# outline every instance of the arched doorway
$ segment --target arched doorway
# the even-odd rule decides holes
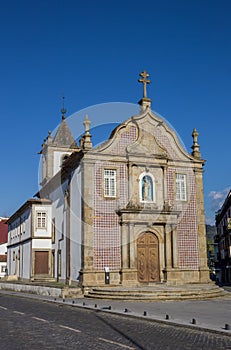
[[[140,236],[137,240],[137,258],[138,278],[139,282],[147,283],[150,282],[157,282],[160,280],[159,267],[159,244],[158,239],[155,235],[150,232],[146,232]]]

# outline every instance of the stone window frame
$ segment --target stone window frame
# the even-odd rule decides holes
[[[47,211],[45,210],[36,210],[36,229],[40,229],[44,230],[45,229],[46,231],[47,227],[47,223],[48,217],[47,219],[48,214],[47,216]],[[41,218],[39,218],[39,214],[41,214]],[[41,219],[41,222],[39,223],[40,220],[38,219]],[[42,215],[45,214],[45,216]]]
[[[188,193],[187,182],[187,174],[180,172],[176,172],[175,177],[175,197],[176,201],[181,202],[187,202]],[[182,179],[178,178],[178,176],[184,177]],[[178,187],[178,183],[179,185],[181,187]],[[182,186],[183,184],[183,188]],[[178,190],[179,188],[179,192]]]
[[[53,217],[52,220],[52,244],[56,243],[55,242],[56,232],[56,227],[55,224],[56,226],[55,220],[56,222],[55,217]]]
[[[64,153],[66,154],[62,154],[60,161],[60,166],[62,167],[65,162],[70,156],[70,154]]]
[[[116,167],[112,167],[108,166],[110,167],[104,167],[103,170],[103,197],[106,199],[115,199],[117,198],[117,194],[118,182],[117,184],[118,179],[117,172],[118,174],[118,169]],[[106,180],[105,173],[106,171],[110,171],[114,172],[114,190],[113,192],[112,192],[109,187],[109,192],[110,193],[106,194],[106,189],[105,178]],[[113,177],[111,178],[112,180],[113,178]]]
[[[60,248],[58,251],[58,277],[61,277],[62,275],[62,251]]]
[[[139,198],[141,203],[156,203],[156,184],[155,177],[149,172],[144,172],[140,174],[139,179]],[[152,200],[143,200],[142,187],[142,179],[146,176],[147,176],[151,178],[152,182]]]
[[[6,273],[7,265],[1,265],[1,273]]]

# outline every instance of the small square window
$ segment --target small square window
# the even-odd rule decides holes
[[[7,266],[1,266],[1,273],[5,273],[6,271]]]
[[[47,223],[47,213],[45,212],[37,212],[37,219],[36,217],[37,223],[37,228],[40,229],[46,229]]]

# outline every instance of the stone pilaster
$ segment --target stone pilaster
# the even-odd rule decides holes
[[[172,226],[172,242],[173,258],[173,268],[178,268],[178,250],[177,235],[177,231],[176,226]]]
[[[121,254],[122,260],[121,258],[122,269],[127,269],[129,267],[128,250],[128,228],[127,224],[122,223],[121,230]]]
[[[207,255],[206,234],[205,219],[204,206],[204,202],[203,179],[203,170],[201,169],[195,169],[196,194],[197,208],[197,212],[198,234],[198,250],[199,260],[200,282],[203,283],[210,281],[209,276],[209,270],[207,264]]]
[[[172,238],[171,225],[166,224],[165,227],[165,236],[166,248],[166,268],[172,268]]]
[[[94,229],[93,225],[94,221],[94,201],[93,190],[92,192],[93,187],[88,185],[94,182],[94,165],[89,163],[85,159],[82,163],[82,268],[81,273],[83,274],[82,281],[83,285],[93,285],[89,273],[94,271],[93,265],[94,253]]]
[[[128,286],[135,285],[137,282],[137,268],[135,265],[135,245],[134,238],[131,242],[131,236],[135,235],[134,234],[134,225],[130,225],[132,226],[130,228],[128,224],[122,222],[121,231],[121,259],[122,257],[121,264],[121,281],[122,285]]]
[[[130,237],[130,268],[136,269],[137,268],[136,251],[136,242],[134,234],[134,230],[135,224],[131,224],[129,225]]]

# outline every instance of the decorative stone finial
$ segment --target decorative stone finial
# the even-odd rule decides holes
[[[147,98],[147,84],[150,84],[151,82],[151,80],[148,80],[149,75],[145,70],[139,74],[141,78],[137,81],[143,84],[143,97],[138,103],[140,104],[141,108],[141,112],[145,111],[146,109],[151,107],[151,99]]]
[[[89,119],[87,114],[86,113],[85,119],[83,123],[84,127],[85,127],[85,131],[84,135],[83,135],[81,140],[80,145],[83,149],[87,151],[92,149],[91,135],[89,131],[90,129],[90,125],[91,123]]]
[[[47,141],[47,145],[48,144],[52,143],[52,138],[51,131],[48,131]]]
[[[192,150],[192,155],[196,158],[201,158],[200,147],[198,143],[198,137],[199,133],[197,132],[196,128],[194,128],[192,133],[193,141],[193,146],[191,147],[193,151]]]
[[[85,128],[85,134],[89,134],[90,126],[91,123],[88,117],[88,114],[86,114],[85,119],[83,123],[83,124]]]
[[[44,148],[46,144],[47,139],[45,137],[42,144],[42,148]]]

